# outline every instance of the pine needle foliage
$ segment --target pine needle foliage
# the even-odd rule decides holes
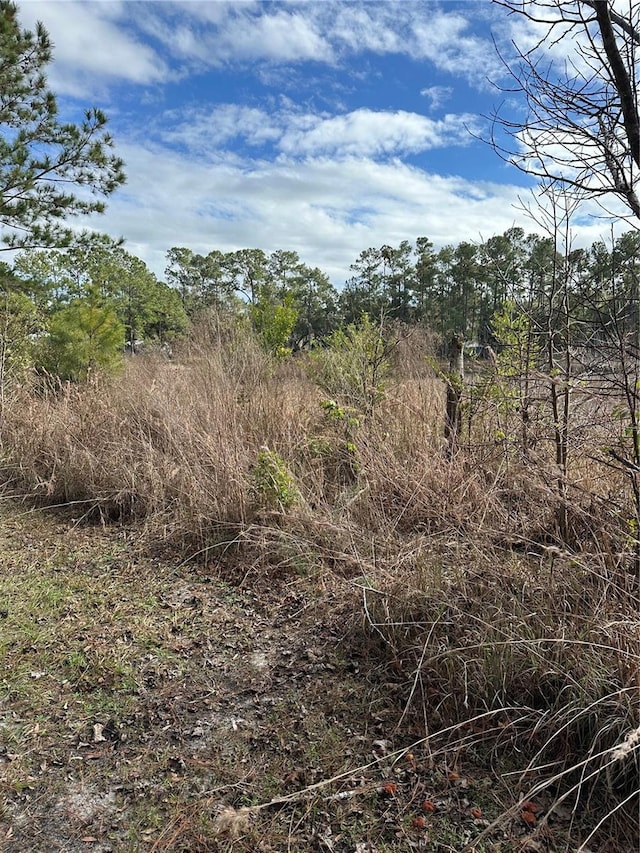
[[[95,196],[109,196],[125,179],[122,160],[112,153],[113,140],[105,130],[107,119],[100,109],[90,108],[79,124],[60,121],[56,96],[47,86],[46,67],[52,59],[51,42],[45,29],[39,22],[34,33],[20,28],[17,5],[7,0],[0,0],[0,228],[5,249],[63,245],[70,242],[72,231],[63,224],[66,217],[102,212],[105,203]],[[71,191],[70,187],[80,188],[80,193]]]

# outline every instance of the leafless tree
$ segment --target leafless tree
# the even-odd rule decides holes
[[[559,183],[580,197],[597,198],[605,205],[607,196],[616,195],[636,219],[640,219],[640,119],[638,109],[638,79],[640,72],[640,3],[630,0],[625,11],[611,0],[493,0],[527,25],[514,38],[512,55],[500,54],[511,79],[510,85],[501,87],[505,93],[516,93],[523,97],[526,108],[522,117],[506,116],[504,104],[493,116],[492,145],[501,156],[522,170],[544,180]],[[512,99],[506,99],[509,109],[513,108]]]
[[[640,227],[640,117],[638,107],[638,87],[640,75],[640,4],[635,0],[493,0],[524,26],[514,27],[513,51],[501,55],[512,81],[503,91],[520,96],[526,108],[516,117],[505,117],[504,108],[518,110],[511,99],[494,116],[492,142],[497,153],[525,172],[537,177],[555,215],[541,223],[556,241],[564,221],[556,221],[558,189],[566,212],[577,210],[568,202],[594,198],[609,212],[621,214],[607,205],[607,198],[617,197],[629,219]],[[611,358],[597,388],[603,395],[614,390],[626,412],[627,430],[631,438],[619,450],[611,447],[606,463],[630,477],[634,509],[629,538],[634,540],[632,563],[636,576],[640,579],[640,376],[640,293],[632,288],[625,296],[625,305],[634,304],[635,329],[627,329],[626,315],[603,316],[594,338],[607,344]],[[566,482],[571,375],[570,348],[566,346],[567,363],[556,363],[552,345],[555,334],[563,331],[552,322],[547,329],[549,373],[553,374],[552,401],[559,486]],[[567,342],[571,339],[572,320],[566,279],[561,278],[552,295],[560,300],[560,319]],[[619,282],[612,279],[611,288],[617,291]]]

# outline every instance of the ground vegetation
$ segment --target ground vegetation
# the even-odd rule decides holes
[[[614,399],[591,384],[572,385],[567,465],[560,479],[550,378],[538,365],[530,377],[526,454],[518,405],[521,376],[504,357],[492,366],[477,366],[461,395],[461,427],[453,453],[444,440],[443,424],[447,382],[428,336],[366,322],[331,340],[325,355],[344,378],[328,387],[314,353],[283,357],[269,351],[247,323],[220,313],[202,319],[171,361],[153,353],[128,360],[122,375],[95,374],[90,382],[22,390],[5,403],[1,435],[5,484],[29,500],[7,520],[26,546],[26,563],[8,543],[2,589],[5,617],[5,830],[15,850],[39,849],[35,827],[47,827],[67,850],[83,843],[126,850],[272,849],[401,850],[414,843],[436,850],[586,849],[627,851],[637,842],[638,742],[638,595],[632,482],[609,458],[616,441],[625,441]],[[36,505],[68,507],[53,527],[69,531],[55,544]],[[515,341],[524,341],[530,328],[504,314],[501,323]]]

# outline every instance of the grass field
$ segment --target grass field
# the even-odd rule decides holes
[[[408,343],[370,409],[359,409],[347,395],[331,397],[301,360],[274,366],[249,338],[208,335],[170,362],[137,358],[115,379],[16,395],[4,408],[0,433],[8,493],[3,508],[0,596],[2,821],[0,835],[7,850],[199,850],[468,851],[554,850],[629,851],[637,846],[640,625],[627,478],[596,459],[607,421],[576,404],[569,475],[559,487],[544,399],[535,410],[527,459],[507,436],[518,433],[517,415],[491,396],[469,403],[464,442],[451,460],[442,448],[443,385],[416,342]]]

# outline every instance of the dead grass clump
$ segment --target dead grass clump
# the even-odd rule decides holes
[[[449,463],[441,456],[435,455],[431,447],[416,447],[414,454],[407,458],[391,445],[376,441],[372,435],[361,450],[363,478],[367,481],[367,493],[358,504],[358,516],[361,523],[372,529],[380,529],[381,524],[399,533],[451,533],[486,529],[489,523],[495,528],[506,515],[502,507],[493,499],[482,472],[470,470],[461,458]]]
[[[354,512],[360,524],[369,529],[384,529],[395,534],[462,534],[483,540],[488,539],[507,547],[532,543],[547,545],[561,543],[559,522],[562,499],[553,487],[553,479],[542,466],[537,468],[512,460],[508,466],[497,452],[481,465],[471,452],[459,452],[449,461],[445,456],[435,428],[435,419],[423,420],[418,418],[410,425],[406,410],[395,411],[390,407],[383,407],[376,420],[367,425],[356,440],[360,494],[354,505]],[[567,510],[578,522],[581,512],[581,503],[588,504],[588,500],[583,495]]]
[[[395,377],[401,381],[428,379],[434,377],[434,366],[438,352],[441,348],[442,343],[441,338],[438,334],[424,327],[415,325],[409,326],[397,321],[388,323],[385,330],[385,338],[390,346],[390,357]]]
[[[79,503],[85,511],[106,519],[143,519],[150,536],[182,543],[190,549],[233,537],[261,510],[252,479],[261,449],[266,445],[287,462],[301,444],[308,424],[312,388],[285,387],[262,352],[240,335],[219,346],[206,346],[198,339],[175,363],[142,356],[130,361],[121,377],[97,377],[84,386],[69,385],[39,393],[23,393],[6,407],[0,431],[6,476],[23,494],[52,503]]]
[[[200,396],[190,388],[186,371],[177,371],[171,386],[149,365],[134,364],[118,380],[98,379],[84,387],[65,386],[61,392],[21,398],[6,413],[2,436],[5,455],[11,462],[13,482],[29,494],[56,503],[79,503],[109,518],[145,518],[165,515],[170,507],[182,522],[187,516],[222,523],[241,521],[246,511],[246,486],[243,480],[249,461],[239,455],[237,443],[230,441],[237,417],[233,400],[224,395]]]
[[[637,727],[640,716],[638,669],[640,662],[640,601],[609,576],[603,561],[596,553],[579,557],[551,551],[536,557],[479,548],[476,540],[439,545],[425,541],[421,548],[414,546],[413,560],[389,566],[375,590],[370,585],[365,594],[370,636],[382,639],[384,653],[396,673],[400,669],[407,684],[407,714],[436,726],[469,719],[483,712],[495,712],[500,724],[491,732],[475,729],[478,742],[501,744],[500,756],[516,748],[524,761],[523,778],[534,779],[536,792],[549,786],[556,796],[567,796],[577,810],[587,803],[602,816],[613,812],[627,836],[633,835],[637,817],[638,769]],[[530,712],[526,726],[513,724],[508,708],[527,708]]]
[[[249,818],[251,814],[251,809],[247,807],[238,809],[228,806],[222,809],[216,816],[214,822],[215,835],[226,835],[232,839],[236,839],[247,831],[249,826]]]

